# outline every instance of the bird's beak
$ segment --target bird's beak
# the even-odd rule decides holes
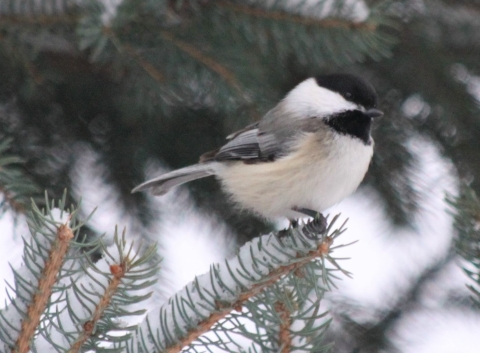
[[[377,109],[372,108],[372,109],[367,110],[365,113],[368,117],[373,118],[378,118],[384,115],[385,114],[381,111]]]

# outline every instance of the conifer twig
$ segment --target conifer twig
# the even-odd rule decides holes
[[[128,44],[126,44],[122,47],[125,52],[126,53],[131,57],[141,66],[144,71],[156,81],[162,84],[165,80],[165,76],[158,70],[149,62],[142,57],[138,52],[138,51]]]
[[[77,22],[79,17],[76,15],[69,14],[51,15],[47,15],[44,14],[40,15],[6,15],[0,16],[0,25],[44,25],[67,24],[73,24]]]
[[[5,187],[0,187],[0,191],[3,195],[4,199],[16,213],[24,213],[26,209],[24,204],[21,203],[16,201],[14,197],[12,197],[11,193],[4,188]],[[0,170],[1,172],[1,167]]]
[[[119,39],[115,34],[109,26],[104,26],[102,31],[110,38],[117,49],[121,52],[125,53],[137,62],[140,67],[150,76],[159,83],[163,83],[166,77],[149,62],[142,57],[135,48],[128,44],[122,44]]]
[[[333,18],[319,19],[297,15],[286,12],[269,10],[265,10],[261,8],[244,5],[236,4],[224,1],[217,1],[213,4],[219,7],[226,8],[235,12],[249,16],[263,19],[267,19],[277,21],[285,21],[308,26],[314,26],[326,28],[335,28],[358,29],[370,31],[375,31],[377,27],[377,23],[367,22],[357,22]]]
[[[38,288],[31,303],[28,307],[26,316],[22,323],[20,333],[16,342],[16,347],[11,351],[14,353],[25,353],[29,352],[29,346],[31,341],[40,322],[41,317],[45,310],[52,291],[52,287],[55,285],[57,276],[60,270],[71,241],[74,237],[73,231],[66,223],[57,228],[56,239],[52,246],[47,260],[45,264],[38,284]]]
[[[40,85],[44,82],[44,78],[43,76],[36,67],[33,62],[32,62],[28,60],[24,60],[24,65],[29,75],[32,79],[35,84]]]
[[[267,279],[254,285],[249,289],[240,294],[235,302],[228,305],[217,303],[218,310],[202,321],[184,337],[175,344],[168,347],[163,351],[166,353],[175,353],[179,352],[185,347],[189,345],[202,335],[207,332],[219,321],[224,318],[233,310],[240,310],[243,304],[247,301],[275,283],[282,277],[295,271],[317,258],[327,255],[333,240],[331,237],[327,237],[319,244],[316,249],[311,251],[300,260],[291,264],[279,267],[266,276]]]
[[[275,305],[275,310],[278,314],[281,320],[281,323],[279,329],[279,345],[281,348],[280,353],[289,353],[291,350],[292,342],[290,330],[291,322],[291,317],[290,312],[284,303],[278,301]]]
[[[175,46],[213,71],[223,78],[224,80],[238,92],[242,93],[242,89],[240,87],[234,74],[224,66],[219,63],[210,57],[201,52],[199,49],[188,43],[182,41],[176,38],[170,33],[164,30],[160,32],[163,39],[170,42],[175,45]]]
[[[3,199],[0,203],[0,208],[3,208],[4,205],[8,205],[15,213],[25,213],[27,207],[25,203],[28,196],[31,196],[37,192],[35,185],[26,176],[19,167],[24,161],[20,158],[8,152],[13,141],[13,139],[5,138],[0,143],[0,194],[3,194]]]
[[[90,338],[94,331],[95,326],[101,318],[104,312],[110,304],[113,296],[116,292],[128,268],[128,259],[124,259],[120,264],[112,264],[110,267],[110,271],[113,277],[110,281],[108,286],[106,289],[104,294],[96,306],[93,314],[90,320],[86,321],[83,325],[83,331],[80,336],[70,348],[69,353],[76,353],[80,351],[84,343]]]

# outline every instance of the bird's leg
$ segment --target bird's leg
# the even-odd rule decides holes
[[[303,214],[313,218],[313,220],[307,223],[305,227],[309,231],[314,233],[321,234],[325,232],[327,228],[327,221],[325,217],[320,213],[313,210],[304,208],[296,207],[292,207],[292,210]],[[309,239],[318,240],[318,237],[312,237],[308,235],[304,235]]]

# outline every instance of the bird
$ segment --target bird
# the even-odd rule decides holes
[[[221,147],[200,156],[199,163],[162,174],[135,187],[131,192],[136,192],[151,189],[154,195],[164,195],[176,186],[204,177],[215,176],[220,182],[222,188],[240,208],[248,210],[268,220],[274,220],[284,217],[293,222],[304,216],[314,217],[353,193],[364,178],[373,156],[374,144],[371,134],[373,120],[384,115],[377,107],[378,97],[374,87],[361,77],[346,72],[309,77],[297,85],[275,106],[258,121],[226,137],[226,143]]]

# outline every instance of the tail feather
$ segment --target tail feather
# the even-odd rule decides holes
[[[170,191],[170,189],[178,185],[197,179],[203,178],[214,174],[214,170],[208,162],[204,164],[198,164],[186,167],[164,174],[140,184],[132,190],[132,193],[145,190],[152,188],[152,193],[155,195],[163,195]]]

